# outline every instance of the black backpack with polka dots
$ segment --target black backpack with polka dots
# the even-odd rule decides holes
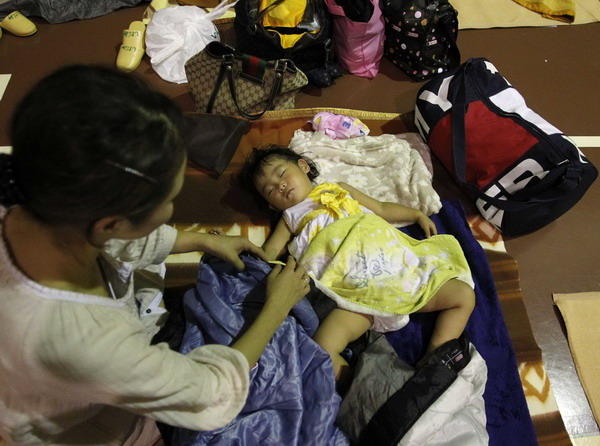
[[[447,0],[383,0],[382,11],[385,21],[385,38],[384,54],[389,59],[412,79],[416,81],[423,81],[454,68],[460,64],[460,53],[456,42],[458,31],[458,25],[457,12]]]

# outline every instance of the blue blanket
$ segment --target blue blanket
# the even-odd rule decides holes
[[[310,338],[319,322],[307,301],[303,301],[294,308],[293,315],[286,320],[265,351],[257,368],[252,371],[249,400],[237,419],[224,428],[203,434],[176,428],[174,445],[233,445],[347,445],[347,440],[334,424],[340,401],[335,391],[332,367],[327,356]],[[470,231],[460,201],[444,199],[441,211],[433,217],[440,233],[454,234],[461,245],[471,268],[476,287],[476,307],[466,329],[470,339],[487,363],[488,379],[484,396],[490,445],[516,444],[522,446],[538,444],[523,392],[511,343],[503,318],[490,269],[483,250]],[[184,353],[206,343],[230,344],[259,311],[264,295],[264,286],[260,283],[270,269],[267,264],[248,258],[246,272],[237,275],[228,265],[213,259],[201,265],[196,288],[188,292],[185,297],[187,324],[182,347]],[[410,323],[400,331],[387,334],[387,338],[404,362],[414,364],[423,354],[435,321],[435,314],[412,314]],[[401,230],[416,238],[422,238],[421,229],[414,225]]]
[[[348,440],[334,424],[341,400],[335,391],[333,368],[328,356],[311,338],[318,325],[318,320],[310,304],[305,299],[294,307],[292,314],[280,327],[264,352],[257,366],[252,370],[248,401],[240,414],[233,422],[221,429],[203,433],[180,429],[175,429],[173,445],[195,445],[326,446],[348,445]],[[230,345],[249,322],[255,319],[264,301],[265,290],[264,279],[271,269],[267,263],[245,256],[246,270],[241,274],[220,260],[210,258],[200,266],[196,288],[188,291],[184,297],[184,307],[187,324],[180,350],[183,354],[203,344],[219,344]]]
[[[491,446],[517,445],[521,446],[536,445],[537,441],[523,391],[512,346],[501,310],[492,274],[483,249],[474,237],[468,225],[462,206],[458,200],[442,200],[443,206],[439,213],[432,217],[440,233],[452,234],[457,238],[465,254],[475,282],[476,306],[466,328],[469,338],[486,362],[488,369],[488,378],[484,395],[488,430]],[[435,322],[435,314],[411,314],[411,322],[401,330],[387,335],[389,341],[402,359],[410,364],[414,364],[423,354]],[[422,238],[422,232],[416,225],[401,229],[415,238]]]

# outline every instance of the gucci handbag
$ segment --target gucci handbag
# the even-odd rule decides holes
[[[253,56],[241,53],[232,47],[217,41],[212,41],[202,50],[188,60],[185,64],[186,77],[196,104],[196,112],[235,116],[241,116],[248,119],[259,119],[267,110],[293,108],[295,103],[295,94],[308,83],[307,77],[291,60],[283,59],[269,61]]]

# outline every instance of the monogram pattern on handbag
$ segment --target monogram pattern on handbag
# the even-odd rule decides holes
[[[195,55],[186,62],[185,67],[187,79],[196,104],[196,111],[200,112],[234,116],[239,115],[252,119],[256,119],[268,109],[276,109],[293,108],[295,104],[295,94],[309,82],[304,73],[300,70],[289,60],[267,61],[245,55],[226,45],[216,41],[210,43],[206,48]],[[253,68],[260,65],[264,70],[258,79],[247,74],[244,64],[248,64]],[[225,56],[229,56],[231,75],[235,92],[231,91],[228,77],[229,73],[222,73]],[[269,107],[269,100],[279,75],[281,79],[281,85]]]

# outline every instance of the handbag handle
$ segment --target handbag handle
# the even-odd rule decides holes
[[[225,77],[227,77],[231,97],[240,115],[251,120],[256,120],[263,116],[266,111],[272,108],[273,103],[281,89],[284,74],[290,61],[282,59],[275,61],[274,69],[275,75],[272,86],[265,109],[258,113],[254,114],[249,113],[242,109],[238,103],[235,83],[233,77],[233,66],[235,59],[234,54],[227,54],[222,56],[221,68],[213,91],[207,105],[206,112],[211,114],[216,98],[217,94]]]

